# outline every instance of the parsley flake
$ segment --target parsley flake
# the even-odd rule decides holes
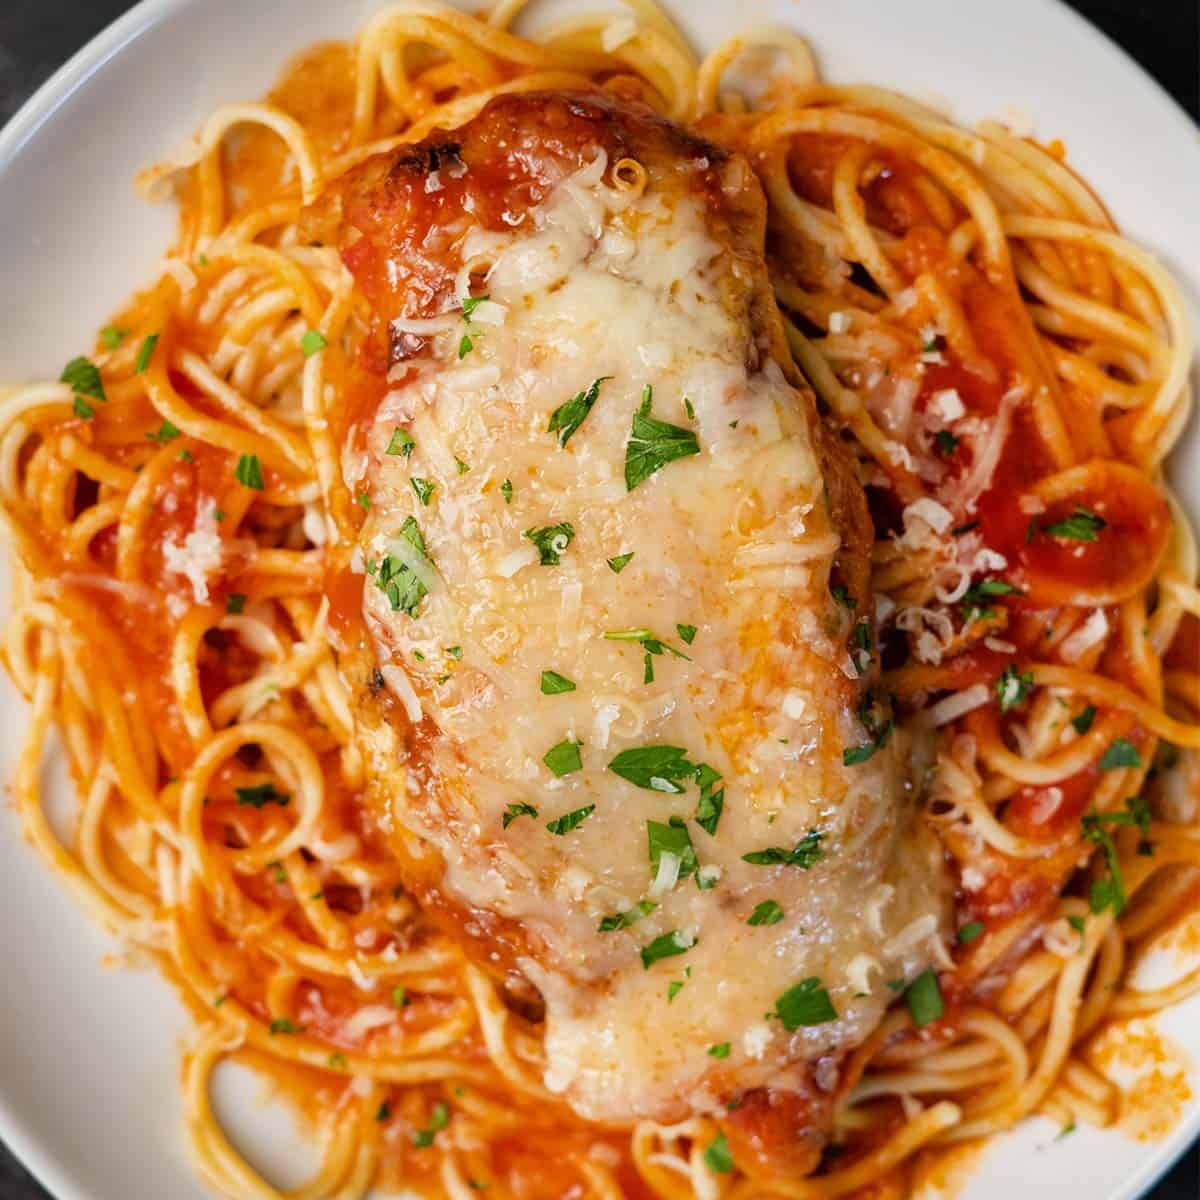
[[[820,846],[824,835],[815,829],[810,831],[790,850],[785,847],[772,847],[742,855],[743,861],[755,865],[782,865],[795,866],[805,870],[810,869],[825,857],[825,852]]]
[[[595,804],[590,804],[569,812],[547,823],[546,827],[553,835],[562,836],[578,828],[595,810]]]
[[[577,685],[570,679],[552,670],[545,670],[541,673],[540,686],[541,694],[550,695],[560,694],[575,691]]]
[[[613,377],[599,377],[590,384],[587,389],[578,393],[554,411],[550,418],[548,432],[557,432],[559,447],[565,447],[571,437],[580,427],[596,403],[602,383]]]
[[[631,908],[622,912],[606,916],[601,920],[598,926],[598,932],[609,932],[631,927],[658,907],[656,903],[647,900],[643,900],[638,902]]]
[[[905,996],[907,1006],[914,1022],[919,1028],[938,1020],[944,1013],[944,1003],[936,973],[930,968],[926,968],[907,989]]]
[[[959,944],[967,945],[977,939],[984,931],[984,925],[978,921],[973,921],[966,924],[960,928],[957,934],[957,940]]]
[[[695,946],[697,939],[693,933],[675,930],[656,937],[640,951],[644,969],[648,969],[661,959],[682,955]]]
[[[552,747],[543,757],[543,763],[558,777],[580,770],[582,765],[580,749],[581,743],[572,740],[566,739]]]
[[[135,373],[143,373],[151,361],[159,339],[159,333],[154,333],[146,337],[141,344],[135,362]]]
[[[1098,766],[1100,770],[1110,770],[1124,768],[1136,768],[1142,765],[1140,756],[1135,746],[1128,740],[1124,738],[1117,738],[1107,748],[1099,761]]]
[[[1107,527],[1107,522],[1097,514],[1081,506],[1077,506],[1071,515],[1059,521],[1041,527],[1043,532],[1060,539],[1087,542],[1095,542],[1100,531]]]
[[[60,374],[60,381],[67,384],[75,394],[106,402],[107,398],[98,368],[87,357],[79,356],[69,362]]]
[[[575,536],[574,526],[567,522],[561,522],[555,525],[525,530],[522,536],[534,543],[538,550],[540,566],[554,566],[560,564],[561,556]]]
[[[1094,705],[1088,704],[1076,717],[1072,718],[1071,723],[1073,727],[1079,735],[1084,735],[1090,730],[1093,724],[1097,711]]]
[[[270,802],[282,806],[289,805],[291,794],[278,791],[273,783],[269,782],[264,784],[245,787],[235,787],[236,802],[241,806],[248,806],[261,809]]]
[[[516,802],[508,804],[502,819],[502,825],[505,830],[521,816],[528,816],[536,819],[539,814],[537,808],[526,802]]]
[[[606,559],[608,567],[616,574],[620,574],[626,565],[631,561],[634,556],[634,552],[629,552],[610,558]]]
[[[778,1018],[788,1031],[792,1032],[802,1027],[810,1027],[836,1020],[838,1015],[827,991],[821,984],[820,978],[814,976],[806,978],[786,991],[777,998],[775,1011],[770,1015]]]
[[[410,457],[415,447],[415,441],[406,429],[398,426],[394,429],[385,452],[388,455],[395,456]]]
[[[235,468],[235,477],[239,483],[248,488],[260,491],[264,489],[264,481],[260,461],[256,455],[240,455]]]
[[[410,477],[410,485],[422,506],[428,507],[437,485],[429,480],[419,477]]]
[[[703,1159],[709,1170],[717,1174],[731,1174],[735,1166],[725,1133],[720,1131],[712,1142],[704,1149]]]
[[[747,925],[756,926],[772,925],[781,921],[785,915],[781,906],[774,900],[767,900],[758,904],[747,921]]]
[[[158,431],[146,434],[147,439],[162,445],[181,436],[181,430],[168,420],[164,419]]]
[[[627,491],[631,491],[670,462],[700,453],[700,447],[695,433],[651,416],[652,390],[648,384],[643,391],[642,404],[633,417],[631,434],[627,443],[624,472]]]
[[[1007,712],[1024,701],[1032,688],[1033,678],[1032,672],[1018,672],[1015,665],[1009,664],[997,680],[995,686],[1001,712]]]

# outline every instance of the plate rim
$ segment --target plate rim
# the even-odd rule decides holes
[[[153,27],[203,0],[141,0],[95,34],[47,78],[0,129],[0,176],[7,172],[21,152],[77,90]],[[58,1162],[53,1151],[18,1112],[0,1080],[0,1139],[24,1168],[56,1200],[97,1200],[88,1186],[71,1178],[69,1170]],[[1167,136],[1200,137],[1200,119],[1194,118],[1180,101],[1124,47],[1064,0],[1033,0],[1066,18],[1095,51],[1103,52],[1121,73],[1137,77],[1143,90],[1150,93],[1178,133],[1168,131]],[[1177,1127],[1155,1147],[1119,1187],[1114,1200],[1141,1200],[1200,1140],[1200,1095]],[[1196,426],[1196,413],[1189,425]],[[1192,435],[1200,439],[1200,429]]]

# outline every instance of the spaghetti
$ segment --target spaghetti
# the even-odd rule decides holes
[[[769,29],[733,39],[700,62],[653,0],[630,0],[631,18],[582,17],[532,41],[509,32],[525,0],[505,0],[483,21],[430,3],[384,9],[350,45],[321,46],[301,57],[266,102],[219,109],[183,157],[144,173],[142,187],[179,196],[181,231],[163,272],[55,382],[5,390],[0,399],[0,493],[19,559],[4,661],[33,712],[14,790],[28,836],[108,929],[153,953],[194,1011],[201,1032],[185,1063],[186,1116],[196,1166],[217,1191],[242,1198],[282,1196],[234,1148],[208,1102],[212,1072],[231,1056],[272,1073],[312,1117],[323,1152],[318,1174],[290,1197],[361,1197],[374,1185],[412,1187],[460,1200],[484,1189],[515,1195],[790,1196],[907,1195],[945,1145],[1001,1131],[1030,1113],[1111,1124],[1121,1098],[1087,1053],[1105,1022],[1152,1012],[1200,988],[1200,968],[1155,991],[1130,982],[1138,962],[1195,904],[1200,871],[1200,597],[1195,540],[1163,478],[1163,462],[1188,416],[1191,337],[1178,291],[1160,265],[1125,239],[1061,154],[986,122],[973,132],[894,92],[822,83],[803,40]],[[809,1177],[738,1169],[711,1119],[628,1129],[588,1126],[545,1091],[540,1031],[424,917],[360,801],[364,771],[328,625],[361,511],[343,481],[339,446],[360,405],[353,360],[363,334],[363,305],[336,250],[304,242],[301,209],[365,158],[463,123],[501,93],[593,87],[633,97],[747,155],[770,199],[769,259],[794,358],[857,456],[876,520],[874,572],[888,689],[928,766],[929,812],[960,880],[958,946],[929,1003],[900,1004],[841,1067],[831,1153]],[[81,799],[74,845],[58,841],[43,813],[37,768],[52,727],[58,728]],[[747,53],[781,59],[753,104],[732,82]]]

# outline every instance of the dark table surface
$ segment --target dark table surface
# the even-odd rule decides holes
[[[126,0],[0,0],[0,125],[15,112],[38,85],[85,42],[133,4]],[[1084,14],[1131,54],[1195,118],[1200,118],[1200,4],[1195,0],[1070,0],[1071,6]],[[1200,1200],[1200,1144],[1194,1148],[1145,1200]],[[47,1195],[0,1143],[0,1200],[48,1200]],[[981,6],[994,0],[961,0]]]

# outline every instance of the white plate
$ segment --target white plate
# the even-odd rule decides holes
[[[321,38],[348,36],[380,5],[366,0],[300,0],[258,4],[244,0],[146,0],[89,45],[49,81],[0,136],[0,379],[16,381],[56,374],[130,291],[150,278],[171,236],[173,212],[142,206],[130,191],[133,173],[191,134],[215,104],[262,95],[291,52]],[[1200,286],[1200,242],[1194,216],[1200,189],[1200,138],[1195,127],[1135,65],[1083,21],[1051,0],[851,0],[811,5],[779,0],[667,0],[700,46],[750,25],[777,20],[810,36],[831,79],[881,82],[924,98],[949,97],[956,117],[968,121],[1014,108],[1035,115],[1038,135],[1063,137],[1073,162],[1097,188],[1124,228],[1161,256],[1195,297]],[[171,990],[151,972],[110,970],[100,960],[118,950],[94,929],[21,838],[13,813],[0,816],[0,956],[4,1002],[0,1020],[0,1133],[60,1200],[203,1199],[182,1152],[177,1055],[185,1023]],[[1169,1139],[1149,1146],[1086,1130],[1056,1144],[1046,1122],[1032,1122],[987,1151],[961,1200],[1058,1200],[1062,1196],[1131,1200],[1149,1187],[1200,1128],[1199,1102]],[[287,1118],[247,1106],[249,1087],[234,1088],[254,1157],[296,1179]],[[26,714],[6,681],[0,694],[0,774],[10,775]],[[1200,512],[1200,431],[1193,422],[1173,472],[1193,516]],[[1163,1027],[1200,1063],[1200,998],[1164,1018]]]

